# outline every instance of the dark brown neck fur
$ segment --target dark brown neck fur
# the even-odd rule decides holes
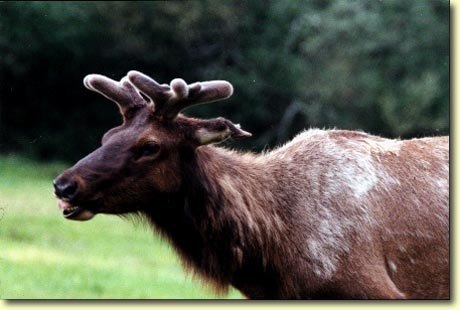
[[[280,262],[281,258],[269,256],[278,253],[287,253],[278,248],[283,224],[275,209],[276,205],[270,188],[265,188],[270,177],[266,166],[257,164],[248,154],[239,155],[216,147],[201,147],[189,157],[184,167],[183,186],[181,191],[164,199],[161,204],[145,213],[151,222],[171,241],[182,258],[184,265],[209,280],[221,292],[225,292],[229,284],[233,284],[244,293],[250,289],[253,298],[271,295],[279,288],[267,288],[267,282],[276,283],[273,278],[276,274],[271,272],[273,265]],[[258,286],[265,286],[264,292],[254,295]]]

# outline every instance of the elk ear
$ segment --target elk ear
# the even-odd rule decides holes
[[[204,145],[214,143],[218,143],[223,141],[229,138],[238,139],[246,138],[252,136],[252,134],[246,131],[242,130],[239,124],[235,125],[230,121],[224,118],[220,117],[219,118],[201,121],[194,133],[194,137],[199,145]]]

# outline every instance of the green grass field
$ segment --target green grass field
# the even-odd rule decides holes
[[[89,222],[78,222],[65,220],[58,209],[52,190],[51,181],[66,165],[57,163],[49,164],[40,164],[15,156],[2,156],[0,160],[0,299],[45,298],[70,299],[89,298],[130,299],[153,298],[193,299],[200,298],[242,298],[237,291],[231,290],[228,296],[216,296],[198,280],[184,273],[177,257],[168,244],[155,236],[147,226],[134,224],[115,216],[99,215]]]

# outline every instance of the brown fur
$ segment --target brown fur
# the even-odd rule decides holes
[[[328,299],[393,299],[400,298],[423,299],[449,299],[449,137],[443,137],[407,140],[390,140],[357,132],[337,130],[308,130],[284,146],[263,154],[241,153],[201,143],[226,138],[227,133],[246,134],[227,120],[197,120],[180,115],[172,120],[161,119],[147,106],[126,117],[124,124],[106,134],[101,147],[61,175],[56,181],[77,180],[79,192],[67,204],[78,205],[92,213],[130,214],[135,213],[146,217],[157,231],[169,240],[181,257],[184,264],[222,292],[232,285],[248,297],[258,299],[284,299],[305,298]],[[138,156],[144,145],[155,142],[161,151],[144,156]]]
[[[314,180],[302,179],[301,193],[292,184],[296,180],[282,165],[293,165],[287,160],[273,160],[277,151],[259,157],[231,152],[211,147],[198,148],[192,167],[192,179],[186,182],[199,188],[184,195],[186,202],[167,222],[190,213],[190,227],[183,225],[178,236],[156,221],[158,214],[146,212],[147,216],[169,237],[187,264],[191,264],[198,272],[215,281],[221,287],[231,283],[249,297],[254,298],[449,298],[448,229],[448,197],[435,194],[439,189],[429,184],[428,176],[439,174],[439,165],[433,170],[413,165],[413,161],[428,157],[433,162],[434,153],[417,153],[412,160],[379,150],[375,158],[386,164],[392,157],[396,171],[389,170],[402,184],[387,190],[383,180],[372,190],[367,201],[358,202],[345,192],[337,192],[340,199],[321,203],[308,186]],[[336,212],[340,221],[349,220],[353,226],[341,238],[349,240],[353,247],[342,252],[338,249],[330,249],[338,258],[337,272],[325,280],[312,271],[318,263],[304,249],[305,241],[319,220],[317,212],[321,208]],[[329,131],[316,140],[304,140],[285,149],[295,160],[297,154],[303,154],[303,162],[297,161],[293,168],[305,167],[305,173],[322,175],[322,171],[334,163],[327,153],[321,154],[313,147],[325,137],[332,138],[335,143],[341,143],[343,138],[350,139],[348,131]],[[404,141],[400,156],[405,156],[405,151],[413,146],[442,141],[442,158],[435,158],[446,163],[448,152],[446,138]],[[356,203],[369,206],[376,222],[372,227],[356,207]],[[368,148],[368,142],[378,138],[358,134],[362,139],[363,148]],[[322,170],[315,170],[316,164],[309,162],[318,158],[324,166]],[[387,262],[398,266],[396,271],[391,270]],[[424,188],[425,192],[415,191],[414,186]],[[306,198],[312,202],[305,204],[298,204]],[[418,201],[424,202],[419,208],[413,203]],[[433,214],[433,208],[439,208],[440,214]],[[191,241],[196,233],[196,245]],[[370,238],[360,235],[370,233]],[[190,249],[184,248],[184,241]]]

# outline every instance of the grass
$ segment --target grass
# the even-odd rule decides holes
[[[228,296],[217,296],[198,281],[184,273],[177,257],[168,244],[156,237],[148,227],[134,224],[114,216],[100,215],[87,222],[66,221],[61,215],[52,192],[51,180],[67,166],[61,163],[41,164],[16,156],[0,156],[0,299],[31,299],[35,298],[56,299],[96,299],[101,298],[122,299],[197,299],[220,298],[242,298],[237,291],[231,290]]]

